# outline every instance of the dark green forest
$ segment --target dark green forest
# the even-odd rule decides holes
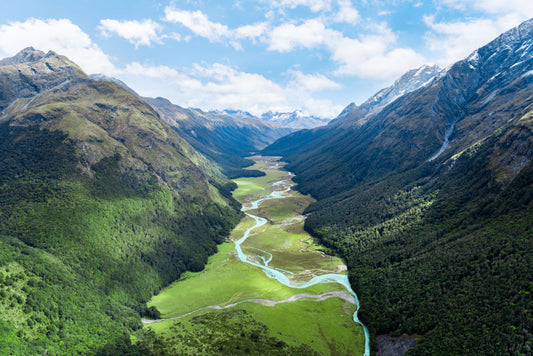
[[[533,166],[529,162],[511,182],[500,182],[490,168],[492,159],[506,130],[497,134],[453,159],[443,159],[437,163],[427,162],[420,166],[353,189],[311,205],[307,210],[306,230],[315,236],[332,251],[346,259],[349,269],[351,283],[361,302],[360,317],[369,328],[372,335],[389,334],[395,336],[407,334],[418,337],[417,347],[408,350],[408,355],[530,355],[533,351],[533,218]]]
[[[0,301],[1,322],[0,354],[28,355],[33,354],[94,354],[113,347],[138,332],[142,336],[140,319],[142,315],[157,317],[157,311],[148,309],[145,303],[153,294],[179,277],[184,270],[200,271],[209,256],[217,251],[217,244],[223,241],[241,217],[234,207],[214,203],[201,192],[194,193],[169,188],[154,177],[145,180],[119,168],[120,154],[108,157],[91,166],[92,176],[81,173],[74,144],[60,131],[51,132],[36,125],[12,126],[5,123],[0,126]],[[229,197],[231,186],[220,187],[223,194]]]

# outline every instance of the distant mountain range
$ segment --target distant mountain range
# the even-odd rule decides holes
[[[266,121],[280,124],[280,125],[294,129],[308,129],[325,125],[331,120],[322,118],[306,115],[301,111],[297,110],[292,112],[275,112],[269,111],[262,114],[259,118],[245,111],[237,110],[216,110],[210,112],[214,114],[223,114],[249,119],[259,119]]]
[[[159,112],[162,118],[196,149],[221,167],[224,173],[230,178],[260,174],[259,171],[241,169],[254,163],[244,158],[258,152],[277,139],[294,131],[295,130],[275,123],[266,122],[252,116],[246,116],[236,113],[225,113],[205,112],[199,109],[190,108],[186,109],[174,104],[163,98],[142,98]]]
[[[505,33],[445,70],[434,67],[425,67],[408,72],[392,86],[379,92],[360,106],[349,105],[339,117],[324,127],[300,131],[282,138],[264,150],[263,154],[283,156],[289,162],[288,169],[294,172],[301,191],[311,194],[319,200],[307,209],[306,229],[347,260],[352,283],[361,300],[361,317],[370,328],[373,335],[412,335],[417,341],[409,355],[496,354],[528,354],[533,337],[533,308],[531,284],[533,275],[533,23],[532,19]]]
[[[261,171],[243,170],[244,167],[250,166],[253,162],[245,158],[261,150],[279,138],[292,132],[296,129],[273,122],[264,121],[246,112],[240,111],[217,111],[205,112],[200,109],[190,108],[183,108],[172,103],[167,99],[159,97],[157,98],[141,97],[126,84],[118,79],[100,74],[92,74],[90,78],[100,81],[109,81],[117,84],[139,97],[153,107],[166,122],[183,138],[197,150],[222,168],[223,173],[230,178],[241,176],[247,176],[260,175]]]

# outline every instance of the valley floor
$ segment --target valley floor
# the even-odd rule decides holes
[[[168,351],[186,354],[257,354],[261,353],[302,354],[363,355],[365,351],[365,329],[352,319],[357,306],[346,277],[346,267],[340,259],[324,254],[312,238],[303,230],[304,218],[301,213],[314,199],[291,190],[291,174],[282,170],[283,164],[270,157],[254,157],[256,163],[251,169],[263,170],[267,174],[262,177],[235,179],[239,189],[234,191],[234,197],[242,203],[246,215],[232,233],[230,242],[220,245],[218,253],[210,258],[206,268],[201,272],[187,274],[152,299],[149,305],[157,307],[163,318],[158,320],[144,320],[145,326],[165,338],[173,349]]]

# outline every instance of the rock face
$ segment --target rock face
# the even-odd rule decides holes
[[[4,59],[0,61],[0,110],[4,110],[9,104],[14,102],[17,98],[29,98],[64,83],[81,79],[86,79],[87,75],[75,64],[63,56],[58,55],[51,51],[46,54],[30,47],[25,49],[13,57]]]
[[[416,338],[411,336],[405,335],[398,337],[394,338],[388,335],[378,335],[376,339],[378,345],[378,349],[377,356],[404,356],[408,350],[416,345]]]

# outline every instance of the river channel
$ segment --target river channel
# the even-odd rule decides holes
[[[365,347],[364,356],[370,356],[369,339],[369,333],[367,328],[358,318],[359,301],[357,295],[351,287],[347,274],[325,274],[316,276],[308,281],[301,284],[295,284],[291,283],[287,275],[291,271],[286,271],[268,266],[273,257],[269,252],[262,251],[269,255],[268,259],[262,258],[258,260],[251,261],[242,250],[241,246],[248,238],[253,230],[267,224],[267,219],[246,212],[250,210],[258,209],[262,202],[273,199],[283,199],[295,184],[293,183],[291,178],[293,174],[289,172],[287,178],[273,182],[272,186],[277,188],[268,195],[251,202],[241,209],[247,216],[255,220],[255,225],[247,229],[241,239],[235,241],[235,248],[238,256],[241,261],[255,266],[261,268],[268,277],[274,279],[291,288],[303,289],[317,284],[330,283],[337,283],[343,285],[349,293],[353,296],[357,309],[353,315],[353,320],[363,327],[365,338]]]
[[[370,356],[368,329],[358,320],[359,301],[348,280],[346,265],[339,258],[325,254],[322,247],[302,229],[306,218],[302,214],[305,208],[315,200],[292,190],[294,174],[283,170],[283,165],[274,158],[257,156],[253,158],[256,163],[252,168],[265,172],[266,176],[235,179],[238,187],[232,194],[242,205],[242,211],[245,216],[231,234],[231,241],[220,245],[218,253],[210,257],[205,269],[200,272],[187,272],[177,281],[152,298],[148,306],[155,306],[161,313],[162,319],[142,321],[146,326],[168,338],[178,339],[179,331],[196,327],[192,321],[197,316],[239,309],[247,311],[259,322],[264,323],[272,336],[291,345],[307,345],[321,354]]]

